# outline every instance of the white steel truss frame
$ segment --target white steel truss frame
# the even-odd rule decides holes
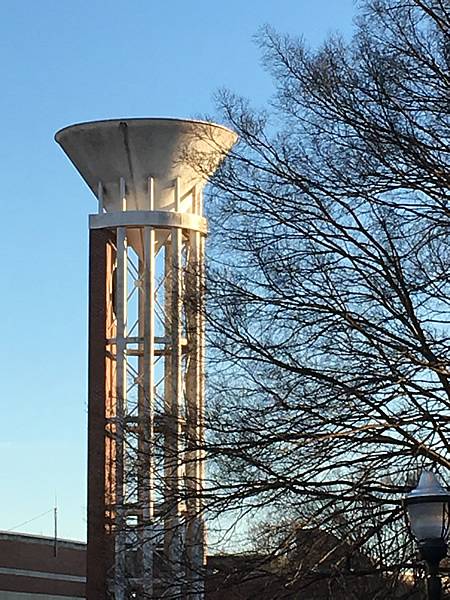
[[[105,398],[105,499],[105,518],[114,539],[108,589],[114,600],[161,598],[200,600],[204,598],[205,530],[202,500],[204,473],[204,331],[203,306],[205,225],[201,215],[202,203],[200,190],[192,189],[192,213],[188,219],[180,217],[179,180],[174,185],[175,211],[164,217],[162,226],[151,214],[153,206],[153,181],[150,177],[148,185],[150,216],[140,216],[141,223],[137,224],[135,211],[126,211],[126,185],[124,179],[120,183],[124,213],[98,214],[90,223],[94,229],[102,228],[102,216],[107,218],[103,224],[111,233],[106,285],[108,302],[106,308],[105,375],[110,396]],[[102,213],[101,188],[99,184],[99,206]]]

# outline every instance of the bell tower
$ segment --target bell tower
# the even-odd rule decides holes
[[[89,335],[88,506],[87,600],[150,598],[201,600],[204,596],[203,587],[206,546],[203,510],[204,454],[204,333],[203,303],[204,247],[207,225],[203,212],[202,188],[236,140],[236,135],[224,127],[204,122],[173,119],[124,119],[77,124],[61,130],[54,136],[98,199],[98,213],[90,216]]]

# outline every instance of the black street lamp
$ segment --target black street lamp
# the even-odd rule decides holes
[[[423,471],[420,477],[418,485],[406,496],[405,501],[411,532],[417,543],[421,558],[426,562],[428,571],[427,586],[429,600],[441,600],[441,579],[439,573],[439,563],[447,554],[447,542],[450,531],[450,495],[437,480],[435,474],[429,471]]]

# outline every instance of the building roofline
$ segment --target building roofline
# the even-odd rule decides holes
[[[0,541],[20,541],[28,543],[55,544],[55,538],[52,536],[45,536],[33,534],[0,530]],[[71,546],[69,545],[75,546],[78,548],[86,548],[86,542],[75,540],[57,537],[56,540],[58,545]]]

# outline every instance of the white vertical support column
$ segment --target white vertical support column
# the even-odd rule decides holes
[[[203,239],[200,233],[192,230],[189,234],[189,258],[186,276],[186,301],[188,348],[188,365],[186,374],[187,444],[186,476],[187,488],[187,517],[186,550],[189,568],[188,575],[190,593],[189,600],[202,600],[204,592],[204,580],[205,546],[202,508],[203,480],[203,401],[203,359],[202,350],[203,338],[202,334],[203,312],[203,284],[202,243]]]
[[[127,240],[125,227],[118,227],[117,232],[116,296],[116,319],[117,323],[116,332],[116,409],[115,413],[116,453],[116,465],[115,474],[116,478],[115,503],[115,573],[114,582],[115,600],[125,600],[125,573],[126,567],[125,558],[126,542],[124,501],[125,487],[124,475],[125,467],[124,447],[125,425],[124,421],[125,417],[127,384],[126,342],[127,316]]]
[[[182,311],[183,307],[182,290],[182,229],[172,227],[171,234],[172,271],[171,276],[172,283],[171,314],[171,385],[172,389],[169,420],[170,425],[169,444],[171,457],[170,490],[171,531],[170,559],[174,569],[174,592],[178,593],[183,579],[182,552],[183,547],[180,514],[180,508],[182,477],[181,432],[180,411],[183,401],[182,339]],[[179,186],[176,186],[175,206],[179,205]]]
[[[206,343],[205,336],[205,287],[206,283],[205,264],[205,244],[206,240],[204,235],[197,234],[199,243],[198,261],[199,277],[199,328],[198,332],[199,358],[199,435],[200,440],[199,459],[199,483],[200,489],[199,508],[202,524],[202,541],[203,563],[206,563],[207,533],[204,518],[204,511],[205,509],[203,495],[206,472],[205,430],[205,397],[206,393],[205,384]]]
[[[201,215],[203,214],[203,190],[199,189],[201,190],[198,190],[198,214]]]
[[[141,476],[139,493],[140,505],[142,509],[141,522],[142,574],[143,593],[145,597],[153,597],[155,529],[154,531],[154,491],[155,455],[154,422],[155,398],[155,279],[155,229],[145,226],[143,233],[143,250],[142,309],[139,316],[142,335],[142,353],[141,373],[142,379],[139,411],[140,453]],[[148,210],[154,210],[154,179],[150,176],[147,180]]]
[[[170,235],[164,246],[164,336],[165,340],[164,361],[164,410],[163,425],[164,447],[164,479],[163,490],[164,500],[163,504],[164,510],[164,543],[165,573],[163,573],[164,587],[177,592],[177,588],[174,588],[174,581],[176,576],[173,557],[173,541],[174,529],[177,525],[174,521],[173,490],[173,427],[171,413],[173,392],[172,379],[172,354],[171,350],[172,336],[172,245]]]
[[[180,212],[181,208],[181,180],[178,176],[175,180],[174,201],[174,206],[175,212]]]
[[[127,210],[126,186],[126,185],[124,177],[120,177],[119,185],[120,195],[120,210],[125,211]]]
[[[199,293],[199,321],[198,326],[199,362],[199,411],[200,429],[199,433],[202,447],[200,451],[199,479],[202,490],[205,481],[206,473],[206,453],[204,448],[205,434],[205,365],[206,351],[205,328],[205,287],[206,283],[205,262],[205,247],[206,239],[204,235],[197,233],[198,238],[198,261],[199,283],[200,288]],[[199,215],[203,215],[203,189],[199,190]],[[206,552],[206,527],[203,519],[203,551]],[[200,496],[200,509],[203,513],[204,507],[204,501]],[[206,560],[206,555],[203,559]]]
[[[193,188],[192,193],[193,200],[192,203],[192,212],[197,215],[201,215],[202,213],[202,193],[201,189],[199,185],[197,185]]]
[[[191,600],[203,600],[204,596],[207,538],[206,526],[204,513],[205,509],[203,496],[206,473],[205,428],[205,355],[206,351],[205,338],[205,237],[196,231],[197,265],[198,305],[196,338],[197,338],[197,357],[198,362],[197,371],[198,393],[197,416],[198,438],[197,461],[197,491],[198,495],[197,512],[195,523],[195,550],[193,559],[197,568],[196,575],[196,583],[197,595]],[[200,191],[200,215],[203,210],[203,195]]]
[[[104,210],[104,194],[103,185],[101,181],[99,181],[98,184],[97,188],[98,208],[98,212],[99,214],[103,214]]]
[[[153,228],[145,227],[144,232],[143,297],[144,312],[143,317],[143,384],[142,404],[139,408],[140,412],[141,460],[142,472],[140,498],[142,509],[142,546],[143,568],[143,590],[145,595],[151,597],[153,593],[153,580],[154,566],[153,561],[154,537],[155,533],[153,525],[154,513],[154,456],[155,452],[154,441],[155,371],[155,274],[155,232]]]
[[[197,232],[198,238],[198,271],[200,291],[199,292],[199,321],[198,326],[199,362],[199,383],[200,387],[199,394],[199,409],[200,429],[199,433],[202,447],[200,451],[199,480],[203,490],[206,474],[206,466],[205,435],[205,370],[206,354],[205,331],[205,288],[206,284],[205,261],[205,236]],[[200,510],[204,511],[203,501],[200,496]],[[204,549],[206,547],[206,538],[203,542]]]
[[[198,246],[197,262],[198,266],[198,276],[199,296],[197,341],[198,345],[198,382],[199,386],[198,397],[198,422],[199,428],[198,433],[199,437],[198,466],[198,489],[199,495],[198,512],[198,541],[199,561],[204,567],[206,566],[207,532],[204,513],[205,509],[204,500],[204,484],[206,476],[205,426],[205,397],[206,393],[205,384],[206,345],[205,334],[205,287],[206,283],[205,260],[205,247],[206,239],[204,235],[196,231],[196,238]],[[199,190],[199,214],[203,215],[203,190]],[[204,574],[200,581],[202,587],[202,591],[199,596],[199,600],[204,599]]]
[[[149,202],[149,210],[152,211],[154,210],[154,193],[155,195],[154,186],[154,178],[150,176],[147,180],[147,191]]]
[[[182,231],[178,228],[172,228],[169,239],[165,246],[165,331],[166,345],[164,399],[164,471],[165,483],[164,487],[165,521],[164,543],[170,589],[170,597],[181,597],[181,586],[183,577],[182,560],[182,543],[180,525],[181,462],[180,449],[180,407],[182,399],[182,309],[182,268]],[[174,208],[177,213],[180,209],[180,178],[174,181]]]

